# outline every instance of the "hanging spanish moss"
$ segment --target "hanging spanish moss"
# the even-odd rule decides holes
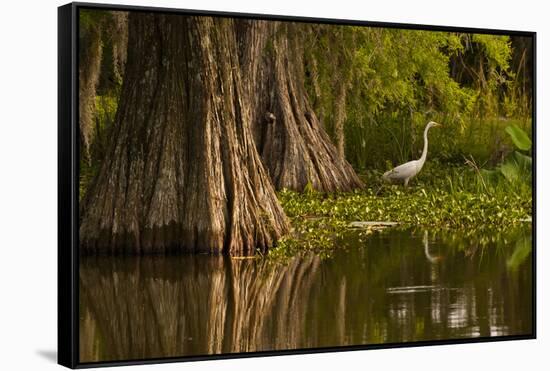
[[[94,133],[94,121],[96,109],[96,92],[99,80],[103,50],[102,37],[102,29],[101,24],[91,24],[87,27],[81,27],[83,28],[80,40],[79,61],[79,97],[80,107],[79,112],[80,134],[84,158],[89,162],[91,162],[90,149]]]
[[[127,57],[128,31],[128,12],[112,12],[112,16],[113,20],[111,30],[112,39],[113,69],[115,75],[118,80],[122,81]]]

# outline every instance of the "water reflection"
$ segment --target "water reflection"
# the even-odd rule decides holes
[[[365,240],[355,234],[348,236],[343,248],[327,260],[311,255],[295,258],[285,264],[278,264],[264,260],[203,256],[156,257],[85,257],[80,262],[80,361],[84,362],[269,350],[412,341],[531,333],[532,320],[530,228],[506,235],[463,237],[458,235],[415,231],[397,231],[372,235]]]

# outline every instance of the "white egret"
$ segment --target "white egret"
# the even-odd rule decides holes
[[[405,188],[408,184],[409,180],[418,174],[422,168],[425,162],[427,157],[428,145],[428,131],[431,127],[440,126],[442,125],[433,121],[430,121],[425,128],[423,137],[424,139],[424,146],[422,154],[420,159],[407,162],[392,169],[384,173],[382,177],[385,180],[394,183],[403,182]]]

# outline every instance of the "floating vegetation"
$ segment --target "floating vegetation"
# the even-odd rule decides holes
[[[415,227],[457,230],[461,230],[464,235],[501,230],[529,222],[532,215],[532,197],[529,184],[510,183],[503,177],[493,183],[481,185],[481,176],[475,170],[465,166],[447,168],[434,163],[424,172],[407,188],[379,183],[374,174],[367,175],[367,183],[371,187],[364,190],[344,193],[326,194],[312,191],[301,193],[285,190],[279,192],[278,196],[287,216],[291,218],[293,233],[280,241],[277,247],[270,252],[271,257],[291,256],[308,250],[324,257],[330,256],[332,250],[336,248],[345,248],[344,237],[347,233],[352,233],[352,226],[362,224],[361,233],[366,236],[379,229],[383,224],[388,223],[387,228],[406,228]]]

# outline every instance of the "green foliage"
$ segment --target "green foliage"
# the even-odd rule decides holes
[[[488,61],[493,68],[499,68],[503,70],[508,70],[509,66],[509,62],[512,54],[510,41],[508,36],[498,36],[482,34],[472,34],[472,41],[477,44],[482,50]]]
[[[492,170],[484,169],[480,176],[484,183],[493,184],[500,184],[502,176],[506,181],[505,183],[509,189],[515,190],[518,193],[525,192],[531,188],[532,178],[532,158],[528,155],[522,153],[516,150],[507,155],[502,162]],[[530,150],[532,144],[530,139],[524,131],[515,125],[511,125],[505,128],[511,139],[518,149]]]
[[[122,40],[125,33],[116,14],[120,16],[121,12],[111,11],[79,9],[80,71],[79,76],[81,87],[94,81],[94,87],[80,92],[80,108],[81,116],[80,129],[90,148],[81,145],[80,167],[80,197],[83,197],[88,185],[98,171],[105,154],[116,112],[123,78],[122,73],[123,62],[120,57],[121,50],[125,50]],[[99,64],[98,75],[83,73],[84,67],[93,65],[97,60]],[[92,111],[83,118],[82,112],[87,111],[87,106]],[[95,50],[95,54],[89,52]],[[99,50],[97,47],[99,41]]]
[[[113,22],[113,12],[100,10],[86,9],[79,9],[79,29],[81,37],[85,36],[88,31],[93,27],[101,26],[103,22]]]
[[[532,161],[531,157],[522,154],[518,152],[513,152],[502,165],[498,168],[505,178],[510,182],[525,181],[529,183],[531,178],[531,169]]]
[[[91,149],[91,158],[89,162],[82,155],[80,158],[80,188],[79,195],[82,199],[90,182],[99,170],[100,164],[105,154],[107,147],[110,134],[115,117],[118,104],[117,97],[112,95],[105,95],[103,96],[96,96],[96,100],[94,116],[95,125],[94,130],[94,140]]]
[[[274,251],[275,256],[288,256],[305,251],[313,251],[323,256],[329,256],[332,251],[349,231],[349,223],[355,221],[386,221],[397,222],[407,228],[414,226],[443,229],[459,229],[467,233],[495,231],[516,226],[530,219],[532,212],[532,199],[530,187],[515,188],[510,186],[502,176],[495,182],[483,186],[479,181],[479,176],[473,169],[466,167],[448,167],[435,163],[425,169],[409,188],[383,185],[356,192],[332,194],[313,192],[301,194],[287,190],[279,191],[279,198],[286,213],[291,219],[294,230],[292,235],[285,238]],[[371,173],[366,176],[367,184],[374,184],[380,174]],[[372,232],[373,228],[363,231],[367,234]]]
[[[79,26],[81,34],[85,33],[92,27],[103,20],[108,14],[108,12],[104,12],[102,11],[100,12],[93,10],[80,9],[79,12]]]
[[[429,119],[445,123],[444,139],[431,142],[431,153],[450,161],[461,160],[464,155],[472,155],[480,162],[492,161],[502,150],[502,136],[494,136],[500,129],[502,115],[509,120],[521,120],[528,127],[529,117],[529,111],[525,109],[525,91],[520,91],[515,84],[515,74],[509,69],[513,51],[509,36],[505,36],[342,26],[320,26],[313,28],[311,41],[306,48],[306,68],[309,72],[307,82],[315,108],[330,135],[335,138],[334,126],[336,107],[341,103],[339,87],[349,80],[345,102],[346,106],[345,137],[346,157],[356,169],[382,168],[389,158],[394,165],[415,158],[422,147],[422,131]]]
[[[532,143],[530,139],[526,133],[520,128],[517,125],[513,124],[506,127],[506,132],[507,132],[517,148],[521,150],[527,151],[531,149]]]
[[[305,187],[303,192],[306,194],[311,194],[315,192],[315,190],[311,182],[308,181]]]

